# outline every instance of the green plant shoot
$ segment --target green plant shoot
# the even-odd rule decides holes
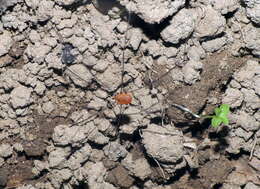
[[[215,108],[214,111],[215,115],[202,115],[202,116],[195,114],[190,110],[187,108],[177,104],[173,104],[171,105],[181,110],[189,113],[195,117],[195,118],[204,119],[210,118],[211,120],[211,126],[215,128],[216,128],[223,123],[223,124],[227,125],[229,124],[228,115],[230,111],[230,106],[227,104],[223,104],[219,107]]]
[[[211,123],[212,127],[216,128],[217,127],[221,124],[224,123],[222,124],[228,125],[229,123],[228,117],[227,117],[230,111],[230,106],[227,104],[222,104],[221,106],[214,109],[214,111],[215,115],[209,117],[213,118],[211,119]]]

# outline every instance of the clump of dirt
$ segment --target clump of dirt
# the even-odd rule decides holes
[[[207,189],[208,188],[212,188],[217,184],[221,184],[226,180],[228,175],[231,173],[234,168],[229,160],[223,157],[217,160],[210,161],[208,162],[199,169],[198,178],[199,176],[199,181],[203,187],[203,188]]]
[[[259,148],[259,60],[247,60],[259,57],[260,21],[257,14],[259,2],[247,1],[225,1],[225,3],[201,1],[170,0],[152,1],[134,0],[114,1],[45,0],[41,1],[1,0],[0,7],[1,22],[0,27],[0,187],[17,188],[21,186],[45,189],[74,188],[103,188],[116,189],[120,188],[169,189],[204,189],[255,188],[259,187],[258,167],[260,155]],[[230,124],[217,129],[209,127],[209,122],[195,119],[195,114],[185,113],[173,104],[185,107],[197,114],[211,114],[214,108],[225,102],[231,105]],[[132,94],[132,102],[124,106],[115,103],[113,96],[117,93],[128,92]]]
[[[131,177],[128,173],[128,172],[122,165],[118,165],[109,172],[107,177],[106,180],[106,181],[115,185],[121,188],[128,188],[132,186],[135,180],[135,179]]]
[[[33,164],[32,160],[28,159],[24,156],[19,156],[21,157],[13,158],[13,160],[17,163],[10,163],[2,168],[8,170],[6,188],[16,188],[23,185],[23,183],[28,182],[32,182],[29,180],[32,180],[34,176],[31,170],[32,170]]]

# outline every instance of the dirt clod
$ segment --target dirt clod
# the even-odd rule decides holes
[[[110,171],[107,176],[106,181],[116,185],[123,188],[128,188],[132,186],[134,182],[134,179],[129,175],[127,170],[122,166],[118,165],[120,166],[118,166]]]
[[[210,161],[205,164],[199,171],[198,177],[199,175],[200,179],[200,182],[203,183],[204,188],[211,188],[216,184],[218,184],[223,183],[223,182],[232,171],[234,167],[232,165],[230,161],[224,158],[222,158],[222,159]]]
[[[40,139],[36,139],[36,140],[28,142],[28,143],[23,144],[23,148],[25,152],[28,157],[36,156],[40,157],[40,156],[44,155],[45,150],[46,146],[42,140]]]
[[[4,169],[6,168],[1,168],[0,171],[0,187],[3,187],[7,184],[8,180],[8,170]]]

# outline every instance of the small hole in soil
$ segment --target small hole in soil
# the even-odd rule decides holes
[[[183,168],[182,168],[176,171],[174,176],[169,179],[171,180],[169,180],[164,184],[166,185],[171,184],[175,182],[181,180],[179,179],[185,175],[187,171],[186,167],[185,167]]]
[[[130,134],[121,133],[120,136],[119,134],[120,140],[121,142],[126,141],[133,141],[133,136]]]
[[[135,185],[140,188],[144,188],[144,181],[136,177],[135,176],[135,180],[133,184],[134,185]]]
[[[172,18],[172,16],[170,16],[162,21],[161,23],[157,24],[151,24],[147,23],[141,19],[141,18],[134,14],[131,14],[131,18],[130,23],[133,27],[137,27],[142,29],[142,30],[146,35],[146,36],[152,40],[152,39],[157,40],[160,38],[160,34],[162,30],[166,28],[170,23],[170,21]]]
[[[227,20],[233,17],[236,12],[237,11],[232,11],[234,12],[229,12],[223,16],[227,19],[225,20]]]
[[[246,8],[247,6],[244,1],[241,1],[239,2],[242,7]]]
[[[42,27],[46,26],[49,22],[49,20],[45,20],[47,21],[39,21],[36,23],[40,25],[40,27]]]
[[[44,170],[41,171],[39,175],[35,176],[34,176],[33,180],[37,180],[42,178],[46,175],[47,175],[49,171],[44,169]]]
[[[106,145],[97,144],[91,141],[88,141],[88,142],[91,147],[91,148],[99,150],[103,150],[103,147]]]
[[[223,184],[215,184],[213,187],[213,189],[220,189],[221,188]]]
[[[198,169],[193,169],[191,170],[190,171],[190,178],[195,179],[199,178],[198,177]]]
[[[228,159],[231,160],[238,160],[244,156],[249,156],[250,154],[250,152],[247,152],[243,150],[239,150],[241,151],[237,154],[228,154]]]
[[[185,1],[185,8],[190,8],[191,6],[190,1]]]
[[[140,130],[138,129],[139,130],[135,130],[132,136],[133,138],[133,142],[135,143],[141,140],[141,137],[139,133]]]
[[[58,69],[53,69],[53,72],[59,76],[63,76],[63,71]]]
[[[229,77],[226,81],[226,83],[221,85],[220,88],[220,90],[223,94],[225,92],[232,79],[232,77]]]
[[[6,10],[2,12],[13,12],[15,6],[8,6]],[[2,0],[1,5],[3,3],[4,5],[5,3],[4,4]],[[0,8],[2,9],[2,7]],[[4,6],[3,5],[3,7],[4,7]],[[3,10],[1,10],[1,11],[2,11]]]
[[[110,123],[113,123],[111,124],[117,127],[121,126],[125,124],[129,124],[131,120],[131,119],[128,115],[124,114],[118,114],[115,119],[116,120],[114,120]]]
[[[162,120],[165,124],[166,122],[167,121],[160,116],[158,116],[153,118],[150,120],[150,122],[151,124],[162,125]]]
[[[79,182],[79,185],[75,186],[72,187],[75,189],[89,189],[89,188],[88,184],[83,181]]]
[[[44,160],[44,156],[42,155],[29,155],[31,156],[28,155],[24,152],[22,152],[26,160],[37,160],[41,161]]]

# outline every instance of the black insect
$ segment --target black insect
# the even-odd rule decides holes
[[[63,64],[68,65],[72,64],[75,61],[76,57],[77,56],[73,55],[72,50],[75,48],[69,43],[65,43],[62,49],[61,58]]]

